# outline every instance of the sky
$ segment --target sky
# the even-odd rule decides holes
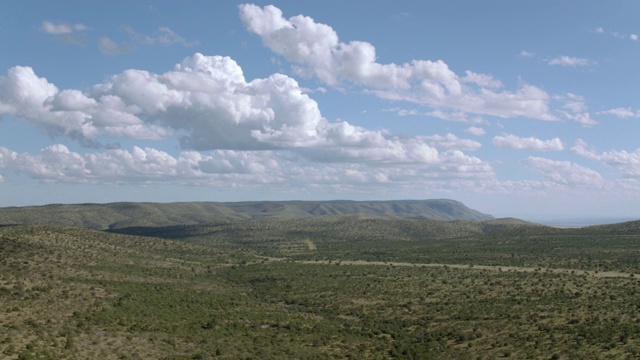
[[[545,0],[435,1],[283,1],[246,3],[233,1],[0,1],[0,206],[129,201],[175,202],[180,201],[454,199],[487,214],[533,219],[561,217],[640,217],[640,26],[637,21],[640,1]]]

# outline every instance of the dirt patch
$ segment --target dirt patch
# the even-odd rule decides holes
[[[304,239],[303,242],[308,248],[308,250],[313,251],[317,250],[317,246],[316,245],[312,240],[308,239]]]

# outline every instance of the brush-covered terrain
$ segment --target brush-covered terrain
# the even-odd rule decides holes
[[[576,359],[637,359],[640,352],[640,222],[571,229],[550,228],[513,219],[454,220],[446,221],[348,214],[313,216],[251,216],[233,221],[222,216],[219,221],[181,224],[177,221],[151,224],[137,221],[126,227],[124,217],[116,227],[111,215],[102,214],[104,223],[87,227],[8,221],[0,229],[0,359],[323,359],[336,358],[375,359],[484,359],[507,358]],[[12,208],[25,219],[36,217],[24,208]]]

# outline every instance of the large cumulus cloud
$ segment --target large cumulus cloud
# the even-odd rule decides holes
[[[372,130],[343,121],[330,121],[323,117],[316,101],[309,97],[293,78],[279,74],[247,81],[240,66],[232,58],[195,53],[161,75],[131,68],[85,90],[60,89],[29,67],[13,67],[0,80],[0,113],[28,122],[54,138],[73,138],[83,145],[99,145],[103,139],[178,140],[182,151],[177,156],[152,148],[115,149],[91,153],[72,152],[63,144],[52,145],[37,153],[17,153],[5,148],[0,150],[0,168],[5,173],[17,173],[45,181],[70,182],[131,182],[160,181],[193,183],[216,181],[230,177],[264,183],[291,182],[304,185],[327,177],[293,176],[297,173],[343,173],[341,179],[345,181],[365,180],[377,183],[409,178],[412,183],[427,178],[489,178],[494,176],[492,167],[479,158],[465,154],[460,150],[476,150],[481,144],[470,140],[460,139],[453,135],[424,137],[395,135],[383,130]]]
[[[294,79],[282,74],[246,81],[240,66],[231,57],[207,56],[197,53],[175,66],[173,70],[160,74],[131,69],[115,75],[85,91],[73,89],[60,90],[28,67],[14,67],[8,71],[8,76],[0,78],[0,112],[22,119],[37,126],[53,137],[66,136],[80,140],[82,144],[96,143],[105,135],[137,139],[158,140],[174,136],[178,138],[183,149],[200,151],[219,150],[288,150],[313,161],[327,162],[406,163],[439,164],[451,155],[442,153],[425,141],[415,137],[399,137],[380,130],[371,130],[342,121],[332,122],[323,117],[317,103],[305,93]],[[475,157],[465,157],[470,164],[478,161]]]
[[[443,60],[412,60],[403,64],[381,64],[376,61],[376,49],[371,43],[361,41],[341,42],[336,32],[328,25],[315,22],[312,18],[300,15],[285,19],[281,10],[272,5],[261,7],[249,3],[239,6],[241,17],[248,29],[260,36],[267,47],[294,63],[294,70],[301,75],[314,76],[328,85],[337,86],[346,83],[361,86],[382,98],[406,101],[458,111],[502,117],[524,117],[542,120],[557,120],[556,116],[550,111],[549,104],[551,97],[542,89],[526,84],[514,91],[501,90],[502,84],[488,75],[466,71],[465,76],[458,76]]]

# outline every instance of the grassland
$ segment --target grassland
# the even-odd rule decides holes
[[[304,219],[228,222],[218,224],[123,228],[112,232],[70,227],[22,225],[0,227],[0,358],[14,359],[324,359],[333,358],[392,359],[493,359],[497,358],[584,359],[634,359],[640,357],[640,225],[636,223],[578,229],[556,229],[503,219],[481,223],[394,219],[367,219],[340,216]]]

